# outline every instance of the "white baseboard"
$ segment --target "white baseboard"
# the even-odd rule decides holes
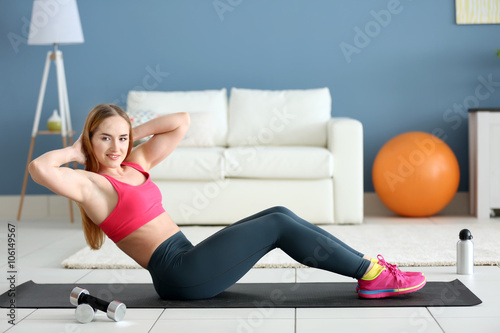
[[[26,195],[24,199],[23,208],[21,214],[21,220],[24,218],[28,219],[39,218],[65,218],[70,219],[70,211],[69,200],[63,197],[56,195]],[[14,195],[10,196],[0,196],[0,218],[16,219],[20,203],[20,195]],[[72,201],[74,220],[78,222],[81,218],[79,209],[74,202]]]
[[[69,207],[69,201],[61,196],[53,195],[26,195],[24,201],[21,219],[26,218],[70,218]],[[466,216],[470,215],[469,210],[469,192],[457,192],[452,201],[437,215]],[[364,195],[364,210],[365,216],[395,216],[396,214],[389,210],[380,200],[375,192],[366,192]],[[20,201],[20,195],[0,196],[0,218],[16,219]],[[81,219],[79,210],[75,203],[73,203],[73,210],[75,221],[79,221]]]

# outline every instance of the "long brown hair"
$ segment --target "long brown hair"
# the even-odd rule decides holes
[[[92,109],[87,117],[81,137],[82,143],[82,150],[85,154],[86,160],[85,170],[88,171],[98,173],[100,166],[95,154],[91,141],[93,134],[100,124],[107,118],[115,116],[120,116],[126,120],[129,125],[129,145],[127,153],[127,157],[130,153],[133,145],[132,128],[130,120],[128,116],[124,110],[118,106],[111,104],[99,104]],[[80,206],[79,206],[82,218],[82,225],[86,241],[90,248],[96,250],[100,249],[105,239],[105,234],[88,216],[84,209]]]

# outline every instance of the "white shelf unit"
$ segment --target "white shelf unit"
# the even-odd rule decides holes
[[[471,214],[479,218],[487,218],[491,216],[494,209],[500,209],[500,108],[483,108],[479,109],[469,109],[469,154],[470,182],[469,186],[470,190],[470,208]]]

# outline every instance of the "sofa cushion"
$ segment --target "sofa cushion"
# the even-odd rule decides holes
[[[286,145],[294,145],[326,147],[327,139],[327,123],[331,116],[331,96],[328,88],[301,90],[259,90],[232,88],[229,105],[229,124],[228,142],[229,146]]]
[[[153,180],[215,180],[223,178],[223,154],[224,148],[216,147],[212,148],[178,148],[162,162],[150,170],[150,175]]]
[[[178,147],[214,147],[215,145],[213,135],[211,132],[213,127],[213,114],[209,112],[190,113],[190,126],[184,137],[179,144]],[[131,122],[132,127],[136,127],[153,119],[159,117],[159,114],[150,110],[139,111],[127,112]],[[150,139],[152,135],[135,141],[134,146],[145,142]]]
[[[175,92],[153,91],[129,91],[127,101],[127,112],[135,112],[145,110],[149,110],[161,115],[180,112],[187,112],[191,113],[208,112],[212,114],[212,118],[210,122],[212,126],[210,132],[216,146],[226,146],[227,126],[227,89],[220,90],[190,91],[183,92],[179,91]]]
[[[128,114],[132,127],[136,127],[140,125],[156,118],[159,116],[157,113],[150,110],[136,110],[138,111],[128,112],[126,113]],[[150,136],[134,141],[134,145],[137,145],[145,142],[150,139],[152,136],[151,134]]]
[[[209,112],[198,112],[190,114],[190,126],[185,136],[181,141],[177,147],[211,147],[215,146],[214,137],[212,131],[214,119],[213,121],[213,113]]]
[[[333,174],[333,157],[330,151],[324,148],[317,147],[289,146],[256,146],[252,147],[236,147],[226,149],[224,153],[225,161],[225,176],[237,178],[276,179],[316,179],[331,178]]]

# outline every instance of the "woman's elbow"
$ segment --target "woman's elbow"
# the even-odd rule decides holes
[[[43,172],[39,162],[37,160],[33,160],[29,165],[28,168],[29,174],[30,172],[31,177],[35,182],[40,183],[40,182],[42,178]]]
[[[180,114],[179,112],[180,119],[178,127],[178,129],[184,131],[186,133],[190,126],[190,114],[187,112],[181,112]]]
[[[28,170],[31,175],[33,175],[35,173],[37,169],[36,160],[34,160],[30,162],[28,166]]]
[[[184,112],[182,113],[183,117],[183,118],[185,125],[189,127],[190,125],[190,114],[188,112]]]

